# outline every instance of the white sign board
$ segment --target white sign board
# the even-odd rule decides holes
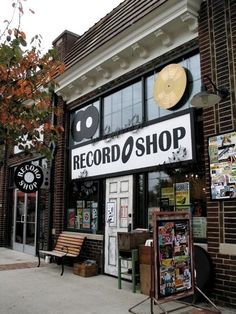
[[[183,115],[179,116],[150,125],[132,132],[128,132],[111,139],[110,141],[104,140],[91,144],[79,147],[71,150],[71,176],[73,180],[84,176],[90,177],[122,172],[156,166],[166,163],[170,163],[191,160],[193,159],[193,151],[191,117],[191,112]]]

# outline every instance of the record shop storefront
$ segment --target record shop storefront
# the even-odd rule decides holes
[[[75,107],[69,113],[69,177],[66,210],[66,231],[81,232],[96,234],[104,234],[104,269],[106,274],[117,275],[117,232],[126,232],[131,229],[142,228],[152,230],[152,214],[153,210],[164,211],[187,211],[192,213],[193,219],[193,231],[194,241],[200,243],[206,243],[206,221],[205,182],[202,151],[202,127],[201,110],[192,108],[190,102],[192,95],[199,91],[201,82],[199,53],[195,51],[185,57],[164,65],[123,84],[101,94],[97,97]],[[166,79],[167,72],[170,91],[162,88],[162,81]]]

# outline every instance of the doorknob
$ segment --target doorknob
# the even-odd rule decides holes
[[[25,223],[25,215],[21,215],[21,223]]]

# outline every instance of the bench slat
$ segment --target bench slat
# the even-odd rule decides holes
[[[55,248],[56,251],[64,251],[69,253],[67,254],[79,255],[80,251],[84,241],[85,237],[77,237],[69,235],[61,234],[60,235],[58,238]]]

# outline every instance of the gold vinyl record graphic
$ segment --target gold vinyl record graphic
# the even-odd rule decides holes
[[[159,106],[165,109],[170,109],[178,103],[182,97],[185,91],[187,82],[187,78],[186,73],[184,69],[181,65],[177,64],[170,64],[162,69],[159,73],[154,83],[154,98]]]

